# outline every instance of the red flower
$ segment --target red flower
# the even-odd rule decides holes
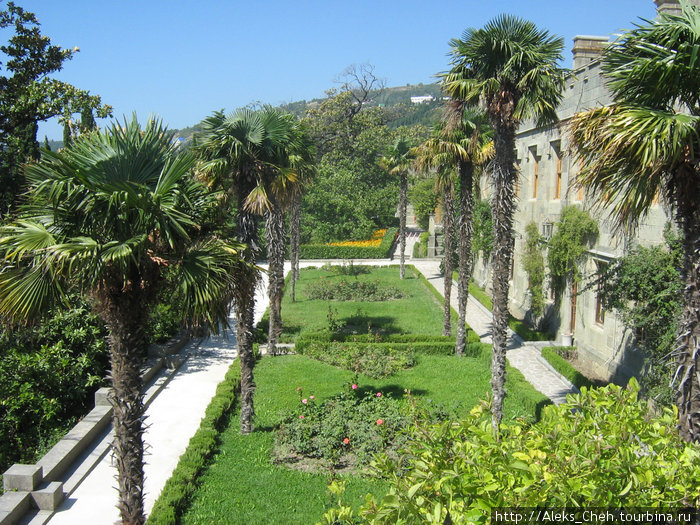
[[[300,415],[299,417],[300,419],[304,419],[304,415]]]
[[[377,425],[382,425],[384,421],[381,419],[379,419],[376,421]]]
[[[344,444],[347,445],[349,444],[349,438],[344,438],[343,441]]]

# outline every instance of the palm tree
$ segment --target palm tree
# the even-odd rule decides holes
[[[466,310],[469,293],[468,285],[472,274],[472,247],[475,170],[481,168],[493,155],[493,145],[489,126],[482,112],[466,107],[459,101],[454,101],[447,109],[448,125],[445,130],[443,146],[446,152],[452,155],[457,166],[460,190],[459,200],[458,239],[458,326],[455,353],[460,356],[464,354],[467,339],[466,335]]]
[[[583,166],[577,182],[591,189],[597,197],[597,204],[609,208],[619,227],[635,227],[649,210],[656,196],[660,195],[671,207],[683,241],[684,257],[682,276],[684,280],[684,304],[675,353],[678,368],[674,378],[678,399],[680,431],[687,440],[700,441],[700,205],[700,63],[697,59],[697,50],[700,43],[700,9],[685,5],[680,16],[661,14],[656,21],[648,22],[624,34],[605,51],[602,65],[615,101],[609,106],[577,114],[571,124],[572,140]]]
[[[444,75],[445,88],[452,98],[474,105],[482,102],[494,130],[493,196],[494,246],[493,297],[493,351],[491,368],[493,397],[492,418],[494,430],[498,429],[502,416],[503,401],[505,397],[505,356],[509,315],[508,306],[509,276],[513,247],[513,217],[516,205],[515,196],[516,173],[514,152],[516,130],[522,119],[533,117],[541,124],[556,121],[555,109],[560,99],[566,71],[558,67],[564,40],[551,36],[547,31],[539,29],[532,23],[510,15],[500,15],[480,29],[467,29],[461,39],[452,39],[452,69]]]
[[[309,185],[315,169],[314,163],[315,155],[315,149],[310,137],[307,132],[307,127],[304,125],[304,132],[302,136],[302,140],[299,145],[299,154],[294,156],[290,159],[298,174],[298,183],[295,187],[296,191],[292,194],[289,213],[290,231],[290,260],[291,264],[290,293],[290,300],[295,303],[295,288],[296,282],[299,278],[299,260],[300,256],[302,199],[304,190]]]
[[[247,109],[238,110],[227,116],[219,110],[202,122],[202,133],[195,138],[195,150],[200,157],[199,171],[209,184],[225,186],[237,196],[237,240],[248,247],[243,253],[244,263],[238,264],[233,273],[235,284],[234,300],[237,322],[237,340],[241,365],[241,431],[249,434],[253,429],[254,407],[253,398],[256,387],[253,374],[255,359],[253,352],[253,334],[255,291],[259,275],[253,265],[259,253],[258,218],[265,212],[268,216],[268,229],[272,232],[267,244],[270,248],[271,288],[275,287],[279,276],[280,252],[284,255],[284,241],[277,238],[284,235],[283,218],[280,211],[283,197],[297,181],[295,170],[287,169],[290,143],[296,136],[293,117],[273,108],[266,107],[258,111]]]
[[[144,322],[157,294],[164,268],[180,272],[178,280],[184,297],[183,313],[208,321],[214,330],[227,319],[226,298],[230,296],[228,269],[237,248],[214,239],[193,241],[200,216],[212,203],[204,188],[191,179],[192,157],[176,155],[170,134],[157,122],[150,121],[143,131],[135,119],[123,127],[117,125],[105,132],[94,131],[76,138],[72,146],[59,153],[44,152],[40,163],[27,165],[25,172],[31,188],[31,202],[22,211],[17,223],[1,228],[0,249],[5,259],[0,275],[0,313],[11,322],[37,317],[53,303],[63,301],[66,290],[75,290],[87,297],[108,328],[110,349],[114,435],[113,447],[118,471],[119,507],[123,523],[143,524],[143,406],[140,368],[145,351]]]
[[[414,149],[416,170],[423,171],[435,170],[437,174],[436,189],[442,192],[442,202],[443,214],[442,218],[443,230],[443,259],[444,279],[443,325],[442,336],[451,335],[451,298],[454,244],[454,188],[455,158],[451,149],[447,147],[443,137],[444,125],[437,125],[433,130],[433,136]]]
[[[406,222],[407,188],[408,184],[407,175],[411,165],[413,157],[412,146],[409,140],[404,137],[398,137],[387,149],[386,155],[380,161],[381,164],[390,174],[399,176],[400,184],[399,207],[399,229],[400,251],[400,279],[404,279],[405,273]]]
[[[284,260],[286,248],[286,213],[294,204],[302,190],[302,178],[306,178],[310,169],[314,155],[312,146],[305,129],[293,115],[274,110],[264,112],[266,123],[266,129],[278,128],[280,137],[278,141],[280,145],[276,159],[270,159],[273,163],[269,167],[267,196],[269,204],[262,200],[257,207],[251,207],[253,211],[264,212],[266,217],[266,235],[268,254],[269,292],[269,309],[270,313],[267,349],[271,355],[277,355],[277,343],[282,331],[281,306],[284,288]],[[294,272],[298,272],[298,248],[292,260],[295,264]],[[282,138],[282,130],[286,134],[286,138]]]

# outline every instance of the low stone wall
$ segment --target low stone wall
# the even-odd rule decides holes
[[[107,428],[111,421],[112,407],[108,400],[109,387],[102,387],[95,392],[95,407],[80,421],[34,465],[14,464],[3,475],[3,485],[5,492],[0,498],[0,525],[13,525],[23,518],[30,512],[38,510],[52,513],[62,502],[66,494],[62,478],[73,464],[86,450]],[[182,335],[165,345],[155,345],[149,348],[147,364],[142,373],[143,384],[147,385],[163,367],[178,369],[182,361],[172,355],[179,352],[190,339]]]

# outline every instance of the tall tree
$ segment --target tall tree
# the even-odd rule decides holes
[[[0,75],[0,187],[0,212],[4,213],[14,208],[16,196],[22,191],[24,183],[21,165],[29,160],[37,160],[39,156],[39,146],[36,135],[39,122],[58,116],[65,117],[83,108],[95,108],[99,117],[111,115],[111,108],[101,104],[101,99],[64,82],[49,78],[50,74],[61,70],[65,61],[71,59],[78,49],[67,50],[51,44],[50,39],[39,32],[39,23],[34,14],[24,10],[13,2],[8,2],[6,9],[0,10],[0,29],[12,28],[13,34],[5,45],[0,46],[0,51],[8,58],[4,65],[5,74]]]
[[[443,325],[442,336],[451,335],[451,299],[453,264],[454,244],[454,180],[456,165],[456,161],[451,149],[444,141],[445,127],[443,123],[433,129],[432,137],[416,147],[414,151],[416,170],[423,171],[435,170],[437,175],[436,182],[436,187],[442,196],[443,254],[444,286],[443,295]]]
[[[697,51],[700,46],[700,9],[684,4],[681,16],[661,14],[656,21],[647,22],[624,34],[605,51],[603,66],[614,101],[612,105],[577,114],[572,122],[572,138],[583,166],[577,181],[595,192],[598,204],[609,208],[619,227],[635,227],[652,206],[656,195],[660,195],[671,207],[682,238],[683,254],[682,278],[683,284],[683,312],[679,325],[675,353],[677,368],[673,383],[676,391],[681,434],[688,440],[700,441],[700,170],[700,64]]]
[[[406,220],[407,197],[408,187],[408,172],[411,166],[413,159],[412,143],[405,137],[399,137],[387,149],[386,154],[381,159],[381,164],[390,174],[398,176],[400,181],[399,190],[399,231],[400,253],[400,279],[404,279],[405,273]]]
[[[284,260],[286,249],[286,213],[301,192],[301,175],[306,175],[313,161],[313,149],[307,137],[305,128],[290,114],[284,114],[277,110],[266,110],[266,119],[271,121],[265,128],[272,129],[275,124],[278,128],[280,146],[273,165],[269,165],[270,172],[266,181],[268,187],[266,192],[269,203],[261,201],[252,210],[266,213],[266,235],[268,255],[269,292],[269,307],[270,317],[267,350],[272,355],[277,355],[277,343],[282,331],[281,307],[284,285]],[[298,266],[298,249],[295,262]],[[280,137],[284,131],[286,138]]]
[[[466,326],[466,310],[469,293],[469,282],[472,276],[473,264],[472,243],[474,216],[474,176],[493,155],[493,144],[491,140],[491,130],[483,112],[466,107],[461,101],[454,101],[448,108],[447,116],[448,120],[444,146],[454,156],[457,167],[460,191],[459,197],[458,236],[458,325],[455,349],[456,355],[464,355],[467,339]]]
[[[293,133],[292,117],[272,108],[265,108],[258,111],[247,109],[238,110],[227,116],[219,110],[202,122],[202,133],[195,137],[195,150],[199,156],[199,171],[211,185],[219,185],[234,193],[237,201],[237,240],[247,246],[242,255],[244,263],[237,264],[232,274],[235,282],[234,296],[237,324],[237,340],[241,370],[241,432],[249,433],[253,431],[255,385],[253,372],[255,361],[253,350],[253,335],[255,291],[259,275],[253,264],[260,251],[258,233],[258,220],[262,213],[273,211],[285,188],[296,181],[296,174],[293,170],[279,169]],[[273,250],[284,245],[284,241],[273,241]],[[267,226],[280,234],[280,228]]]
[[[493,289],[494,317],[493,327],[492,386],[493,392],[492,415],[494,430],[498,429],[502,416],[503,401],[505,397],[505,357],[509,314],[508,305],[508,290],[513,248],[513,217],[515,209],[515,134],[520,121],[531,116],[541,124],[556,121],[555,109],[561,97],[566,71],[558,67],[564,39],[552,37],[546,30],[540,30],[531,22],[509,15],[500,15],[486,24],[482,29],[467,28],[461,39],[453,39],[450,43],[452,50],[452,69],[444,76],[444,85],[451,97],[475,105],[482,102],[494,130],[493,195],[494,249]]]
[[[57,154],[45,150],[41,162],[26,166],[26,176],[31,185],[31,201],[15,224],[1,228],[0,248],[5,260],[0,275],[0,312],[6,319],[17,321],[38,316],[55,302],[64,300],[66,291],[75,290],[87,297],[109,331],[114,432],[114,448],[118,473],[119,507],[123,523],[140,524],[145,522],[143,507],[143,426],[144,410],[140,369],[145,353],[144,325],[149,307],[156,298],[164,269],[179,270],[181,287],[185,298],[182,308],[189,316],[207,320],[214,329],[227,319],[226,297],[230,295],[228,269],[237,248],[214,240],[193,243],[200,213],[209,205],[209,198],[201,185],[194,183],[190,174],[193,158],[176,157],[167,132],[158,122],[150,122],[143,130],[134,119],[124,127],[115,126],[105,133],[93,133],[77,139],[73,146]]]

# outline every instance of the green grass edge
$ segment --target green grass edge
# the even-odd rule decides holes
[[[558,347],[544,347],[541,354],[555,369],[579,389],[583,387],[590,388],[595,386],[589,379],[578,371],[558,353]]]
[[[179,522],[180,517],[196,487],[196,481],[203,472],[217,445],[219,433],[232,411],[235,407],[240,385],[240,366],[237,358],[231,365],[223,380],[218,386],[215,394],[208,406],[199,428],[195,434],[190,440],[185,452],[181,456],[175,469],[162,490],[147,520],[148,525],[170,525]]]

